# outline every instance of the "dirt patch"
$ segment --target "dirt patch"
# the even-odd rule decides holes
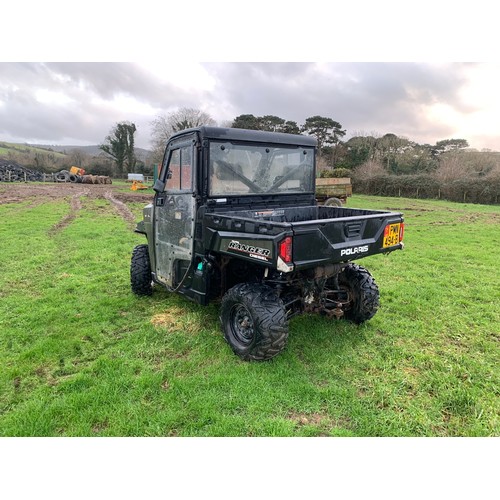
[[[319,426],[327,420],[327,416],[317,413],[308,414],[298,413],[292,413],[287,417],[297,423],[300,426],[308,425],[312,425]]]
[[[132,193],[114,192],[113,194],[115,198],[125,203],[137,203],[137,202],[146,204],[153,201],[153,195],[149,194],[137,193]]]
[[[431,212],[434,210],[413,206],[415,207],[403,207],[405,208],[397,207],[384,207],[385,210],[387,210],[395,212],[405,212],[409,211],[422,212]]]
[[[478,222],[482,223],[491,224],[496,224],[500,223],[500,215],[496,213],[485,213],[483,214],[468,214],[457,219],[457,223],[463,223],[465,224]]]
[[[328,431],[335,428],[344,428],[348,429],[351,427],[351,423],[349,419],[345,418],[332,419],[330,416],[319,413],[291,413],[286,417],[296,423],[296,425],[300,427],[308,425],[318,427],[324,431]]]
[[[102,422],[99,422],[93,425],[92,427],[92,431],[94,434],[98,434],[103,431],[107,429],[109,427],[109,423],[107,419]]]
[[[31,200],[33,207],[48,201],[58,200],[75,195],[75,194],[89,191],[88,187],[85,187],[80,184],[64,183],[48,183],[44,184],[22,183],[18,183],[2,186],[0,193],[0,204],[17,203],[22,202],[27,200]]]
[[[157,314],[152,317],[151,322],[156,328],[164,328],[172,332],[177,332],[194,333],[200,329],[199,325],[193,318],[186,317],[185,310],[177,307],[173,307],[167,312]]]
[[[478,213],[474,214],[467,214],[460,217],[452,221],[432,221],[427,223],[427,225],[448,226],[454,226],[462,224],[473,224],[477,223],[484,224],[492,224],[496,225],[500,223],[500,215],[496,213]]]

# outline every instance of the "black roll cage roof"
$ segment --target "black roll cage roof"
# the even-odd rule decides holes
[[[226,128],[203,126],[180,131],[172,135],[169,139],[169,143],[184,136],[197,132],[201,141],[205,139],[212,139],[230,141],[244,141],[271,144],[282,144],[309,147],[317,147],[317,141],[314,137],[276,132],[261,131],[248,129]]]

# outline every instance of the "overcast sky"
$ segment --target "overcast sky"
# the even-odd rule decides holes
[[[184,63],[175,65],[175,71],[167,64],[65,62],[61,63],[0,63],[0,141],[74,145],[100,144],[115,123],[126,120],[134,122],[137,126],[136,145],[147,148],[150,144],[150,123],[156,116],[174,111],[182,106],[204,110],[221,124],[241,114],[274,115],[302,124],[306,118],[315,115],[330,117],[342,124],[349,136],[365,133],[385,134],[390,132],[424,144],[450,138],[466,138],[472,147],[500,150],[500,101],[498,94],[500,87],[500,64],[427,63]]]
[[[451,138],[464,138],[476,149],[487,148],[500,151],[500,62],[453,63],[440,61],[497,61],[496,23],[491,2],[476,0],[474,10],[451,8],[445,3],[421,0],[402,13],[397,0],[383,0],[331,5],[317,0],[308,0],[307,7],[303,2],[254,0],[243,16],[237,15],[232,0],[193,1],[188,23],[185,6],[174,3],[157,16],[158,2],[142,0],[140,8],[130,10],[125,23],[117,22],[113,1],[100,3],[99,15],[91,8],[71,12],[71,20],[55,17],[52,13],[68,14],[66,1],[48,0],[31,4],[29,17],[24,15],[25,3],[8,7],[10,19],[23,18],[22,30],[13,22],[3,24],[0,63],[0,141],[71,145],[101,144],[116,122],[131,121],[137,125],[136,145],[150,148],[150,123],[155,117],[187,106],[207,112],[221,125],[241,114],[273,115],[302,124],[308,116],[321,115],[338,120],[350,135],[394,133],[423,144]],[[17,61],[68,61],[31,64]],[[421,62],[376,62],[372,61],[403,61],[407,59]],[[342,61],[346,62],[292,62],[296,61]],[[218,60],[246,62],[199,62]]]

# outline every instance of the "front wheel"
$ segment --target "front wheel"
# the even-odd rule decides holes
[[[132,254],[130,272],[131,286],[132,292],[139,296],[152,295],[153,290],[152,287],[152,278],[150,262],[147,243],[142,245],[137,245],[134,249]]]
[[[271,359],[278,354],[285,348],[288,337],[288,323],[285,308],[281,300],[273,289],[265,285],[244,283],[234,286],[224,296],[221,304],[220,319],[225,338],[235,354],[245,361],[255,360],[259,361]]]
[[[345,311],[345,318],[357,324],[360,324],[372,318],[377,312],[379,305],[379,291],[378,287],[370,273],[363,267],[356,264],[349,263],[339,275],[339,286],[347,292],[349,303]]]

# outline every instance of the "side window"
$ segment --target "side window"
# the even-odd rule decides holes
[[[170,157],[170,161],[168,166],[169,172],[167,179],[166,185],[166,189],[170,191],[173,190],[180,190],[180,150],[178,149],[173,151]]]
[[[192,156],[191,152],[192,150],[190,146],[185,147],[181,148],[181,163],[182,167],[181,184],[181,190],[191,190],[192,176]]]
[[[172,150],[168,166],[169,174],[166,181],[166,189],[169,191],[191,191],[192,187],[192,151],[191,146],[186,146],[179,149]]]

